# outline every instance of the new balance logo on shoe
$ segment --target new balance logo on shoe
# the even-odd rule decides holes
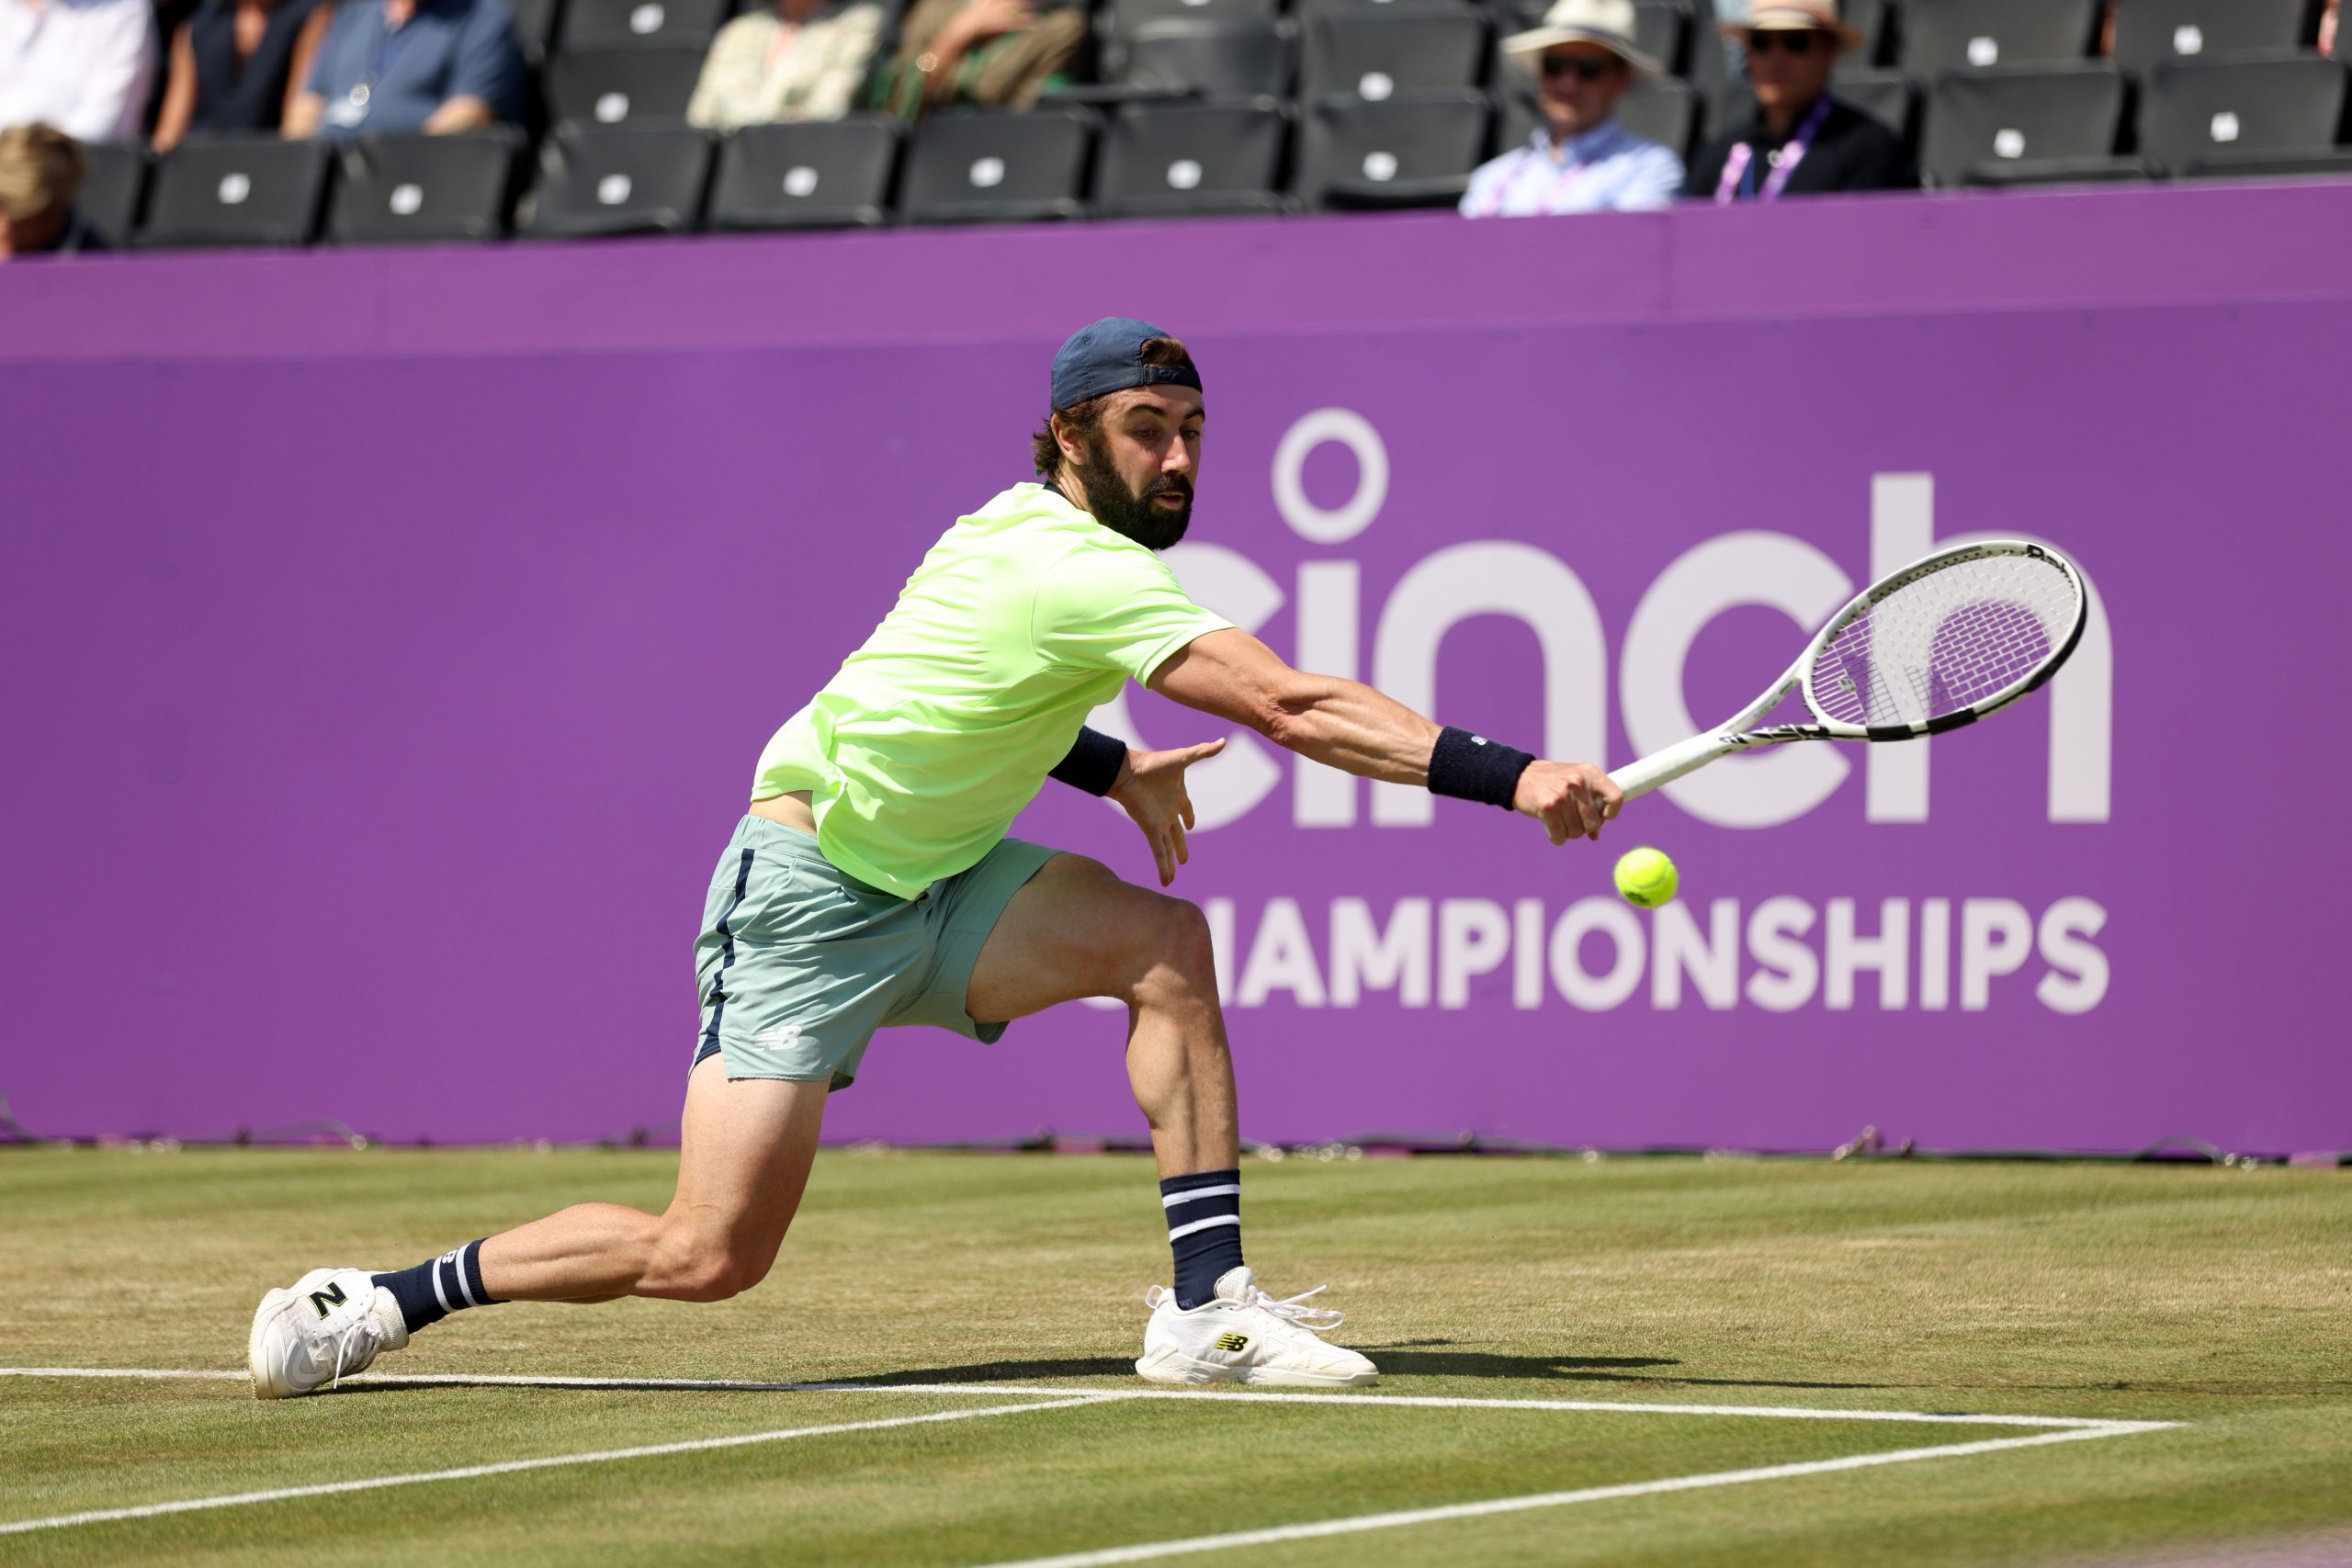
[[[341,1284],[332,1284],[326,1288],[310,1292],[309,1299],[320,1318],[323,1319],[330,1315],[333,1307],[345,1304],[348,1298]]]
[[[1247,1336],[1227,1332],[1217,1337],[1214,1343],[1216,1348],[1231,1353],[1238,1353],[1245,1349],[1250,1341]]]

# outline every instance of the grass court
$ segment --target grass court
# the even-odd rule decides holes
[[[500,1305],[440,1325],[334,1396],[258,1404],[241,1370],[248,1318],[262,1292],[321,1263],[390,1268],[583,1198],[662,1207],[676,1159],[666,1151],[295,1151],[0,1149],[10,1302],[0,1336],[0,1563],[529,1563],[1092,1564],[1170,1561],[1288,1568],[1366,1564],[1853,1565],[2132,1562],[2352,1534],[2352,1179],[2334,1171],[1974,1163],[1442,1158],[1246,1162],[1246,1240],[1251,1263],[1278,1295],[1325,1283],[1350,1322],[1332,1336],[1382,1364],[1378,1389],[1334,1394],[1161,1391],[1134,1377],[1148,1285],[1167,1267],[1150,1169],[1145,1159],[827,1150],[773,1276],[725,1304]],[[186,1372],[166,1376],[24,1375],[35,1370]]]

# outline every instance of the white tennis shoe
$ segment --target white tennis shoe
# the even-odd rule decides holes
[[[255,1398],[278,1398],[307,1394],[367,1368],[379,1353],[403,1348],[411,1337],[395,1298],[365,1270],[317,1269],[306,1273],[289,1289],[271,1290],[263,1299],[254,1319],[249,1340],[249,1364]]]
[[[1147,1328],[1144,1355],[1136,1363],[1136,1373],[1148,1380],[1165,1383],[1199,1384],[1236,1382],[1257,1385],[1332,1388],[1366,1386],[1377,1382],[1377,1367],[1362,1354],[1326,1343],[1319,1336],[1343,1323],[1341,1313],[1302,1304],[1324,1287],[1291,1298],[1276,1300],[1258,1286],[1250,1269],[1237,1266],[1217,1280],[1215,1298],[1189,1311],[1178,1308],[1174,1292],[1155,1284],[1144,1297],[1153,1313]]]

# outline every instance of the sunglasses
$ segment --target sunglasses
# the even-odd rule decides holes
[[[1747,39],[1747,49],[1751,54],[1779,51],[1800,56],[1811,53],[1815,46],[1817,35],[1810,31],[1758,30],[1749,32]]]
[[[1597,82],[1611,74],[1618,68],[1615,62],[1587,58],[1546,55],[1541,61],[1541,73],[1546,79],[1573,75],[1581,81],[1589,83]]]

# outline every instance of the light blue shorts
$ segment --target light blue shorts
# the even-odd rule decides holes
[[[944,1028],[987,1044],[1001,1039],[1007,1023],[976,1021],[965,1009],[968,984],[982,946],[1010,900],[1057,851],[1016,840],[1005,839],[977,864],[908,900],[850,876],[826,860],[813,836],[757,817],[743,817],[713,874],[695,953],[701,1021],[692,1063],[719,1054],[728,1077],[829,1081],[835,1091],[853,1083],[867,1043],[877,1028],[921,1024]]]

